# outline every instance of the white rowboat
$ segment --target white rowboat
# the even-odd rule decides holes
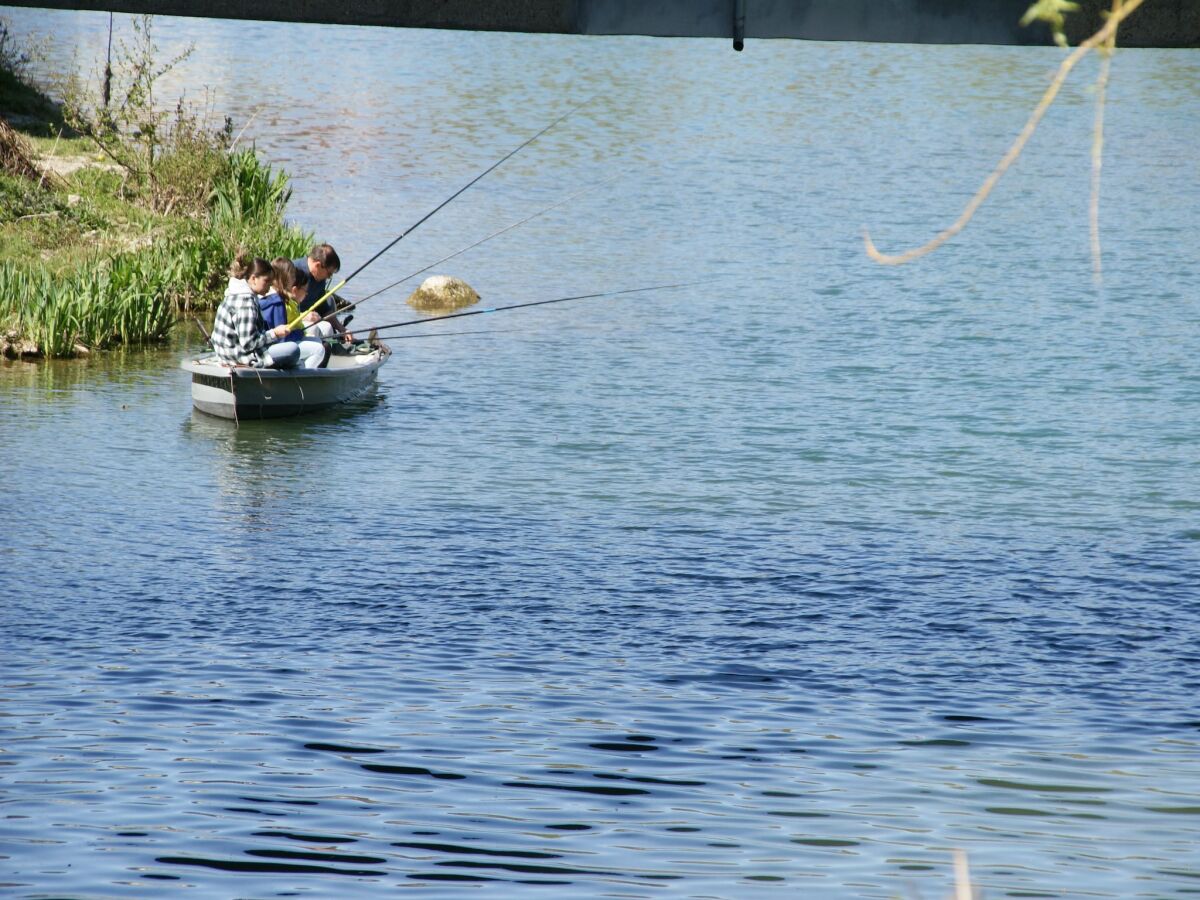
[[[279,369],[224,365],[214,356],[184,360],[180,366],[192,375],[191,393],[194,406],[202,412],[227,419],[246,420],[298,415],[334,406],[358,396],[375,382],[377,370],[392,354],[384,343],[374,341],[367,352],[332,353],[326,369]]]

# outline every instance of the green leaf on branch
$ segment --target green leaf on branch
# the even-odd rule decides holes
[[[1079,11],[1079,4],[1070,0],[1037,0],[1028,9],[1019,21],[1022,26],[1027,26],[1036,21],[1041,21],[1047,23],[1051,29],[1055,43],[1064,49],[1068,44],[1064,30],[1066,14]]]

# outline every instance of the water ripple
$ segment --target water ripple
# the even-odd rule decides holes
[[[706,281],[684,291],[524,310],[472,338],[429,323],[429,340],[400,340],[372,396],[306,420],[234,425],[191,412],[178,360],[196,341],[41,365],[0,363],[0,458],[5,464],[0,671],[2,890],[23,897],[161,894],[464,895],[744,897],[764,892],[827,897],[943,896],[950,888],[950,847],[968,847],[977,883],[990,896],[1173,896],[1196,890],[1200,772],[1197,432],[1194,161],[1200,94],[1194,53],[1125,51],[1114,59],[1103,208],[1119,214],[1122,242],[1106,242],[1105,287],[1091,287],[1078,181],[1061,175],[1090,132],[1090,97],[1077,84],[968,232],[919,266],[883,271],[863,260],[856,230],[865,220],[879,244],[898,246],[957,213],[990,149],[1002,151],[1056,58],[1054,49],[767,42],[735,55],[722,43],[368,29],[164,17],[154,25],[164,48],[198,47],[163,89],[214,87],[215,114],[234,113],[262,154],[292,172],[290,215],[358,260],[562,110],[584,84],[607,85],[594,101],[362,273],[363,294],[619,169],[628,175],[453,261],[496,304],[671,280]],[[104,55],[107,15],[25,10],[15,27],[61,33],[83,65]],[[230,46],[333,47],[322,85],[328,121],[307,117],[314,84],[287,54],[230,55]],[[408,316],[400,291],[372,300],[380,322]]]

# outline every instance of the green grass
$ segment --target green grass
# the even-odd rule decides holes
[[[111,167],[90,139],[57,137],[12,119],[37,155],[82,158],[88,165],[62,177],[40,183],[17,175],[0,174],[0,350],[11,356],[35,346],[37,354],[52,357],[162,340],[181,313],[213,306],[219,300],[230,260],[242,249],[264,257],[304,255],[314,237],[286,224],[283,215],[291,192],[287,175],[264,164],[251,148],[228,152],[222,134],[185,127],[175,132],[157,160],[152,183],[136,183],[122,170]],[[1,63],[0,110],[27,109],[46,115],[53,107],[47,99],[40,105],[11,83],[14,77]]]
[[[109,229],[122,228],[117,219],[124,219],[127,227],[143,228],[148,223],[126,210],[115,210],[106,202],[101,188],[87,191],[71,183],[65,192],[47,190],[24,178],[0,174],[0,262],[23,262],[40,261],[53,270],[60,269],[76,255],[78,250],[94,242]]]

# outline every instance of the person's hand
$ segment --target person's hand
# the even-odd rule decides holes
[[[284,338],[289,332],[289,327],[285,324],[274,328],[271,333],[278,338]]]
[[[310,311],[303,317],[303,325],[308,326],[315,325],[319,320],[318,314],[314,311]]]
[[[347,331],[342,333],[341,337],[343,342],[348,344],[353,343],[355,339],[353,334]]]

